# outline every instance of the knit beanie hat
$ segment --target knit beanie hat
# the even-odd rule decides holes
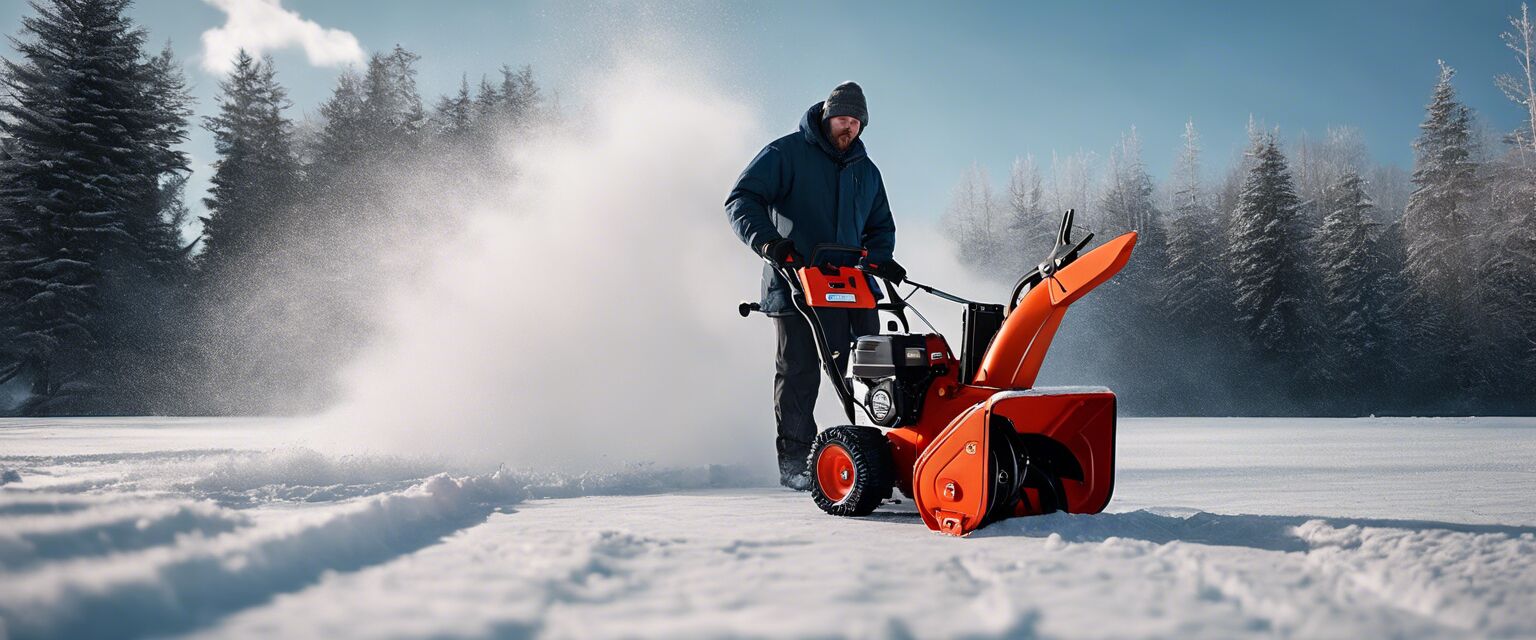
[[[862,130],[868,126],[868,114],[866,101],[861,87],[854,82],[848,81],[836,86],[823,104],[823,121],[839,116],[850,116],[860,120]]]

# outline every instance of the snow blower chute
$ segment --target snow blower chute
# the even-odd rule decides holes
[[[1093,235],[1071,241],[1073,210],[1065,212],[1055,246],[1045,260],[1018,280],[1006,305],[973,302],[907,279],[913,291],[902,297],[895,284],[885,279],[886,301],[877,303],[865,270],[839,264],[864,255],[862,248],[818,245],[805,267],[778,269],[791,286],[793,304],[811,325],[824,371],[835,387],[850,423],[855,423],[856,406],[874,426],[849,424],[825,429],[816,438],[809,461],[812,499],[827,513],[846,516],[868,515],[896,489],[914,500],[924,522],[933,530],[960,536],[1003,518],[1055,512],[1098,513],[1107,506],[1113,488],[1116,396],[1104,388],[1034,388],[1035,378],[1068,306],[1119,272],[1128,260],[1138,235],[1131,231],[1082,254]],[[816,316],[819,308],[873,308],[892,314],[886,333],[859,337],[853,345],[829,346]],[[964,306],[962,349],[957,358],[946,339],[906,300],[918,289]],[[852,347],[848,372],[837,371],[832,351]],[[907,312],[911,310],[933,333],[912,334]],[[741,316],[759,309],[755,303],[741,303]]]

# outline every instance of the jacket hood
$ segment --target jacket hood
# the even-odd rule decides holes
[[[807,142],[819,148],[830,157],[846,163],[851,163],[867,156],[861,133],[846,152],[839,153],[830,141],[826,139],[822,132],[823,101],[812,105],[803,116],[800,125],[800,130]]]

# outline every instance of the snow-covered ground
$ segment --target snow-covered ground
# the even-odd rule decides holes
[[[257,420],[128,418],[0,421],[0,637],[803,637],[1536,637],[1536,419],[1122,419],[1115,496],[1108,514],[1011,519],[959,540],[930,533],[908,504],[891,504],[866,519],[839,519],[821,514],[805,495],[774,488],[736,468],[632,469],[570,476],[460,468],[440,459],[322,454],[293,444],[291,423]]]

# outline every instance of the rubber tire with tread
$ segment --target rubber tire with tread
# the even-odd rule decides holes
[[[818,507],[829,514],[843,516],[862,516],[870,514],[886,499],[890,497],[894,481],[895,466],[888,441],[883,432],[874,427],[845,425],[830,428],[820,433],[814,441],[808,463],[811,479],[811,494]],[[842,501],[833,500],[824,492],[817,477],[817,462],[823,451],[831,445],[841,446],[852,460],[855,472],[853,485]]]

